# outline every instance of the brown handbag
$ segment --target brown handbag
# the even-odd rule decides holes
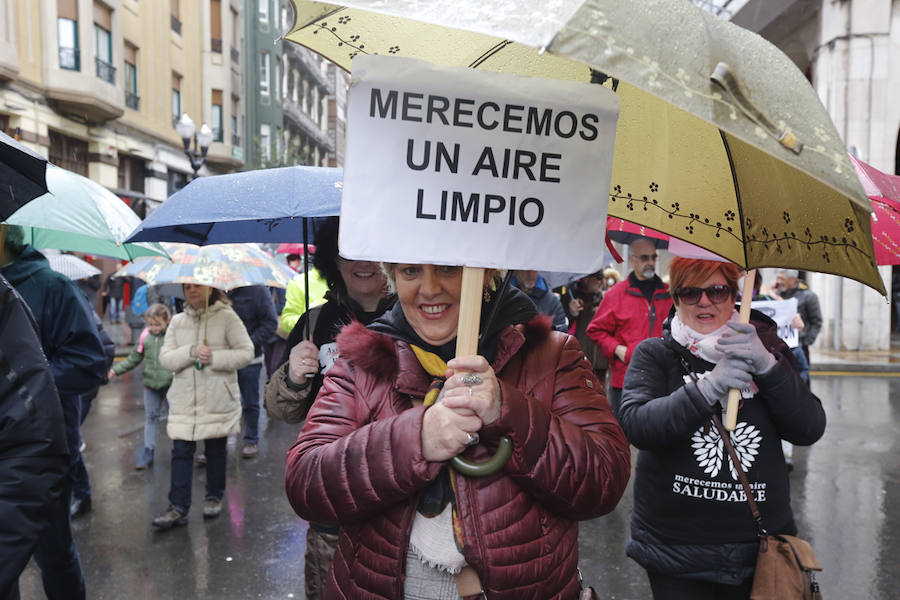
[[[822,600],[820,589],[815,579],[815,572],[822,570],[809,543],[797,537],[788,535],[771,535],[765,530],[745,472],[731,442],[729,433],[725,429],[718,415],[713,415],[713,420],[731,460],[738,474],[759,533],[760,543],[750,600]]]

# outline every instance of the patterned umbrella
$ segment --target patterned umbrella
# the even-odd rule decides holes
[[[278,262],[255,244],[222,244],[203,246],[180,243],[161,243],[171,257],[171,261],[161,257],[143,257],[119,270],[114,276],[136,276],[150,285],[166,283],[177,284],[190,283],[209,286],[227,291],[235,288],[256,285],[285,288],[295,274],[289,267]]]
[[[701,246],[746,268],[765,267],[799,268],[853,278],[884,294],[884,285],[876,267],[870,229],[870,206],[848,161],[842,140],[812,86],[786,55],[760,37],[681,0],[455,0],[333,0],[330,4],[293,0],[297,17],[285,39],[313,50],[349,72],[354,55],[415,58],[440,65],[463,66],[535,77],[594,82],[614,89],[622,105],[616,129],[608,214]],[[389,188],[372,181],[373,193],[390,193]],[[597,189],[600,202],[605,190]]]

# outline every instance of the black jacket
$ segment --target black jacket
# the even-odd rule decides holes
[[[278,322],[275,306],[268,288],[259,285],[231,289],[227,294],[232,303],[232,307],[244,324],[254,345],[254,357],[262,354],[264,345],[274,340]]]
[[[663,337],[644,340],[636,349],[626,374],[619,420],[631,444],[640,449],[634,478],[634,505],[627,554],[648,570],[674,576],[736,584],[752,574],[756,558],[757,532],[741,487],[716,431],[709,426],[713,410],[687,375],[682,360],[698,375],[715,366],[692,355],[672,339],[667,320]],[[742,401],[732,439],[755,493],[764,524],[771,533],[796,533],[790,502],[788,475],[780,443],[782,439],[798,445],[811,445],[824,433],[825,415],[819,400],[799,378],[790,351],[778,336],[774,321],[754,310],[750,319],[765,346],[778,358],[773,369],[753,379],[759,389],[754,397]]]
[[[805,325],[799,332],[799,340],[802,345],[808,347],[814,343],[821,329],[823,322],[819,301],[817,295],[808,288],[804,282],[798,282],[794,287],[781,293],[781,297],[785,299],[796,298],[798,302],[798,312],[803,320]]]
[[[108,371],[103,346],[91,314],[93,310],[77,286],[63,275],[52,270],[45,257],[29,244],[15,261],[4,266],[0,272],[16,289],[31,310],[38,327],[40,343],[52,370],[57,390],[61,397],[89,393],[105,382]]]
[[[5,278],[0,277],[0,598],[6,598],[28,561],[40,535],[49,523],[48,505],[58,497],[69,462],[61,407],[49,365],[41,349],[33,317],[23,300]]]

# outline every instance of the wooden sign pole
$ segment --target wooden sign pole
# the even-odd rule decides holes
[[[740,323],[749,323],[749,319],[753,294],[753,288],[756,270],[751,268],[745,275],[739,318]],[[728,398],[724,425],[727,431],[734,431],[737,421],[737,415],[740,397],[740,391],[736,389],[730,389]]]
[[[456,356],[478,355],[478,337],[480,322],[485,269],[476,267],[464,267],[463,272],[457,335]]]

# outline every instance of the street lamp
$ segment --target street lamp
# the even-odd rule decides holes
[[[208,149],[213,140],[213,133],[206,123],[202,124],[201,128],[197,132],[194,123],[187,113],[183,113],[182,117],[178,121],[175,126],[176,132],[182,139],[184,146],[184,152],[189,159],[193,173],[193,178],[197,178],[197,173],[202,166],[206,163]],[[191,144],[192,138],[194,145],[193,151],[191,148]]]

